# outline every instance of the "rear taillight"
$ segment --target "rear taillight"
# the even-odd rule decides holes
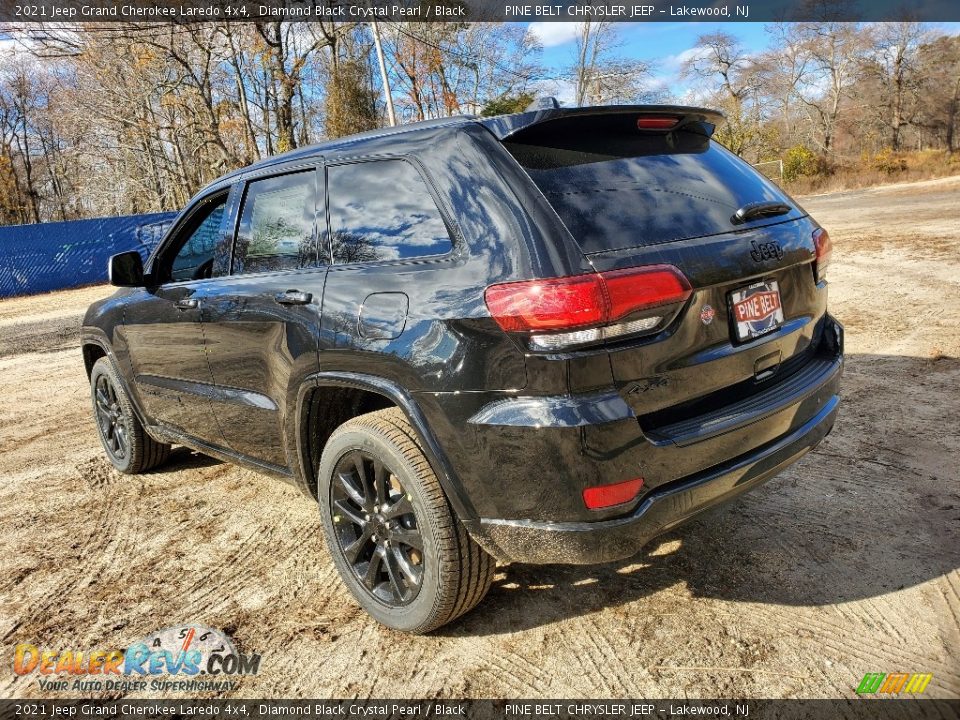
[[[678,308],[691,294],[690,284],[676,267],[669,265],[656,265],[583,275],[499,284],[488,287],[485,293],[485,300],[491,315],[503,330],[528,334],[531,348],[538,350],[557,350],[596,342],[606,339],[648,332],[661,326],[664,318],[672,318]]]
[[[626,503],[636,498],[643,485],[643,478],[638,478],[630,480],[611,484],[589,487],[582,492],[584,503],[588,509],[602,509]]]
[[[815,247],[815,256],[814,271],[816,280],[818,283],[826,280],[826,272],[829,265],[833,249],[830,237],[826,230],[819,228],[813,231],[813,239]]]

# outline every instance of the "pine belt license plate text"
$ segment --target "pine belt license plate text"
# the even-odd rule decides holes
[[[730,306],[738,340],[742,341],[751,339],[775,330],[783,323],[784,318],[779,289],[777,281],[763,281],[732,292]]]

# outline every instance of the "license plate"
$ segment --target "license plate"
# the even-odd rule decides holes
[[[730,298],[731,315],[736,329],[736,336],[739,341],[748,340],[766,334],[780,327],[784,319],[778,283],[774,281],[762,281],[732,292]]]

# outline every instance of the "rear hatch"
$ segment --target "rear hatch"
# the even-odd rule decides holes
[[[646,334],[606,339],[613,376],[618,388],[652,438],[657,431],[760,392],[796,372],[815,354],[819,321],[825,313],[826,295],[815,276],[815,225],[795,202],[745,162],[709,138],[719,115],[697,108],[630,107],[571,111],[555,110],[506,118],[492,128],[536,185],[599,273],[643,266],[675,265],[688,280],[692,291],[683,303],[666,312],[662,322]]]

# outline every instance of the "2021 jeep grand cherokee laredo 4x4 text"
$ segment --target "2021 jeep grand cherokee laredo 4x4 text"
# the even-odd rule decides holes
[[[327,543],[346,585],[372,616],[392,627],[422,633],[471,610],[489,588],[494,561],[593,563],[629,557],[653,537],[705,508],[760,484],[813,448],[834,425],[842,363],[842,327],[828,314],[825,275],[832,247],[826,233],[774,185],[709,138],[720,116],[703,108],[638,106],[541,110],[489,119],[453,118],[349,137],[275,157],[224,177],[203,190],[180,215],[145,265],[135,251],[111,258],[111,281],[125,289],[89,308],[81,337],[99,431],[108,456],[121,471],[137,473],[164,461],[173,442],[287,478],[319,500]]]

